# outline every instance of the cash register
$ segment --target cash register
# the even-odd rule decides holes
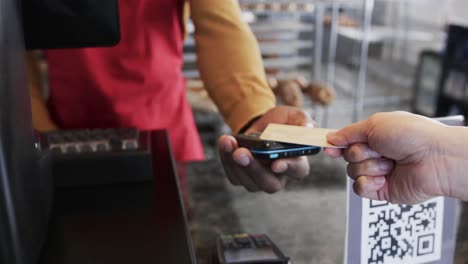
[[[54,176],[55,185],[60,187],[117,183],[147,181],[152,179],[152,173],[150,149],[150,132],[143,132],[139,131],[135,128],[109,128],[105,129],[77,129],[61,130],[43,133],[38,134],[38,142],[42,151],[51,151],[52,167],[52,172]]]

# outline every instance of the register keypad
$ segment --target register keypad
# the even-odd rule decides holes
[[[54,151],[66,154],[71,153],[106,152],[106,151],[133,150],[138,149],[139,145],[139,134],[137,129],[131,128],[118,128],[114,129],[91,129],[65,130],[55,131],[44,133],[43,136],[45,146]]]

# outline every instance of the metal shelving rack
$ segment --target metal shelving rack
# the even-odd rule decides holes
[[[310,77],[310,70],[313,60],[312,56],[313,52],[314,26],[312,19],[315,6],[311,1],[273,1],[251,0],[240,0],[239,2],[243,11],[243,17],[249,24],[257,39],[258,40],[267,74],[279,78],[287,78],[293,74],[302,74]],[[196,68],[196,63],[195,44],[192,36],[193,30],[193,25],[189,25],[189,37],[186,41],[184,47],[184,58],[185,64],[183,70],[185,76],[190,79],[195,79],[199,78],[199,74]]]
[[[310,69],[313,61],[314,33],[315,28],[313,19],[315,10],[315,5],[310,1],[281,1],[241,0],[240,4],[245,16],[254,18],[249,22],[251,28],[258,40],[262,54],[266,71],[269,76],[273,76],[279,79],[287,79],[294,75],[300,74],[310,78]]]
[[[273,77],[280,80],[287,80],[300,76],[310,80],[314,80],[314,69],[320,69],[322,63],[320,60],[318,65],[314,54],[318,54],[317,49],[321,49],[321,45],[315,47],[316,31],[316,0],[239,0],[244,18],[251,28],[258,41],[262,55],[265,71],[269,77]],[[188,25],[190,35],[184,46],[185,56],[184,54],[185,64],[183,70],[185,76],[189,79],[198,79],[199,75],[196,66],[195,44],[192,37],[193,25]],[[317,112],[320,112],[320,106],[314,105],[308,96],[304,96],[304,110],[311,113],[313,117],[317,120]]]

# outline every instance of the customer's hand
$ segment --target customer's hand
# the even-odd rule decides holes
[[[368,119],[346,127],[334,133],[330,133],[327,138],[330,143],[335,145],[350,146],[345,151],[328,148],[324,151],[334,157],[343,156],[345,160],[349,162],[347,169],[348,175],[355,180],[353,188],[357,194],[370,199],[385,200],[395,203],[413,204],[422,202],[436,196],[455,196],[466,200],[466,189],[468,182],[466,175],[468,150],[466,146],[468,131],[464,128],[450,127],[424,117],[404,112],[376,113]]]
[[[255,159],[247,148],[239,148],[235,138],[231,136],[223,135],[218,142],[220,155],[226,173],[232,184],[244,186],[248,191],[264,191],[269,193],[273,193],[282,189],[289,178],[297,179],[301,179],[309,174],[309,164],[306,157],[301,157],[285,159],[279,159],[272,162],[264,161]],[[312,126],[312,122],[304,112],[298,108],[281,106],[282,107],[276,107],[270,110],[263,115],[250,126],[245,133],[260,132],[264,130],[269,123],[276,123],[303,126],[309,125]]]

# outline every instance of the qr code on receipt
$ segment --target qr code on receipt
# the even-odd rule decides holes
[[[396,205],[386,202],[363,199],[362,223],[361,264],[382,264],[397,263],[414,264],[425,263],[439,260],[441,256],[442,230],[443,222],[444,198],[440,197],[428,201],[422,204],[412,206],[408,205]]]

